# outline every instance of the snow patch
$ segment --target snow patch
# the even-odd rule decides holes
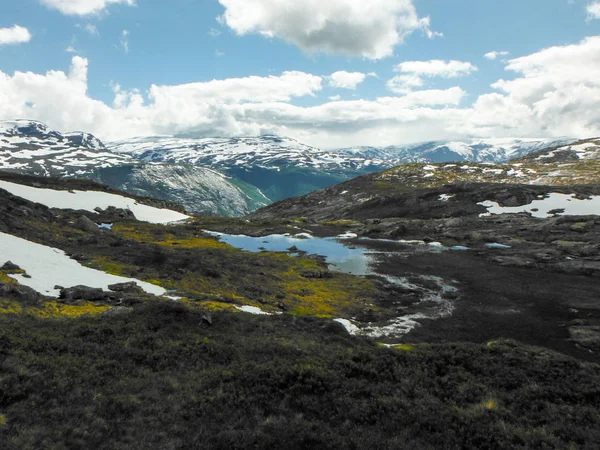
[[[564,210],[564,212],[560,212],[559,215],[600,215],[600,196],[592,196],[587,199],[579,199],[573,194],[550,193],[547,197],[541,199],[533,200],[530,204],[521,206],[511,207],[502,207],[497,202],[489,201],[477,203],[489,209],[487,213],[480,214],[480,217],[502,214],[513,214],[525,212],[530,214],[534,217],[541,218],[548,218],[553,216],[549,211],[558,210]]]
[[[70,258],[61,250],[39,244],[7,234],[0,232],[0,266],[10,260],[21,267],[32,278],[27,278],[20,275],[8,275],[23,285],[28,286],[44,295],[57,298],[61,292],[53,287],[58,285],[66,288],[81,285],[108,291],[108,286],[113,284],[124,283],[133,281],[147,293],[159,296],[165,294],[166,290],[161,287],[135,279],[116,276],[97,270],[85,267],[76,261]]]
[[[262,311],[260,308],[252,306],[247,305],[239,306],[234,305],[235,308],[240,311],[256,315],[272,315],[272,314]]]
[[[111,206],[113,207],[131,210],[137,220],[159,224],[163,224],[187,220],[189,216],[167,209],[161,209],[140,204],[133,199],[114,194],[95,191],[64,191],[31,187],[0,180],[0,188],[4,189],[12,194],[34,202],[42,204],[50,208],[81,210],[96,213],[95,208],[105,209]]]

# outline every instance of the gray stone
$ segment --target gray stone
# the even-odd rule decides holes
[[[75,228],[90,233],[99,233],[100,231],[96,223],[95,224],[92,220],[85,216],[80,216],[74,223]]]

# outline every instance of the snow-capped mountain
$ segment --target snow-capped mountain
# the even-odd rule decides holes
[[[340,152],[358,157],[392,161],[396,164],[419,162],[426,163],[440,163],[466,161],[475,162],[504,162],[550,147],[565,145],[575,140],[570,138],[548,139],[522,139],[501,138],[497,139],[473,139],[462,141],[435,141],[404,146],[372,147],[356,147],[341,149]]]
[[[114,153],[129,155],[146,162],[160,162],[183,163],[209,167],[216,169],[228,169],[256,167],[275,170],[292,166],[298,169],[305,169],[342,171],[346,170],[361,171],[373,166],[382,167],[391,164],[387,159],[366,158],[334,150],[328,151],[305,145],[293,139],[269,135],[258,137],[214,138],[145,137],[106,143]]]
[[[90,178],[120,190],[138,195],[145,195],[178,202],[192,213],[230,216],[243,215],[272,202],[255,187],[211,169],[193,166],[164,163],[149,163],[136,159],[130,155],[115,153],[107,149],[101,141],[89,133],[73,132],[64,134],[49,128],[40,122],[23,120],[0,122],[0,169],[30,175]]]
[[[136,163],[134,159],[127,155],[116,154],[107,150],[103,143],[91,134],[85,133],[70,133],[62,134],[49,128],[45,125],[39,122],[23,120],[0,122],[0,170],[10,170],[40,176],[83,176],[98,169]]]

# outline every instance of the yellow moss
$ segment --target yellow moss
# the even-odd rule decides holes
[[[5,272],[0,271],[0,282],[5,283],[13,283],[16,281],[10,277],[4,273]]]
[[[228,311],[239,312],[232,304],[216,302],[212,301],[202,301],[197,304],[202,308],[211,311]]]
[[[4,414],[0,414],[0,425],[5,425],[7,424],[7,420],[5,415]]]
[[[493,400],[488,400],[485,404],[485,408],[489,410],[493,410],[497,408],[497,403]]]
[[[109,309],[111,306],[93,304],[95,303],[84,302],[73,305],[68,305],[55,302],[47,302],[38,307],[24,307],[16,301],[0,300],[0,315],[15,314],[26,314],[41,318],[75,318],[87,315],[95,315],[100,314]]]
[[[113,275],[120,276],[124,275],[127,270],[132,268],[126,265],[111,261],[104,257],[97,257],[92,260],[92,265],[98,269]]]
[[[0,315],[13,314],[19,314],[23,312],[23,307],[17,302],[4,299],[0,299]]]
[[[41,318],[77,318],[86,315],[97,315],[102,313],[111,308],[110,306],[96,304],[88,302],[84,302],[73,305],[67,305],[56,302],[46,302],[43,308],[27,308],[26,313],[34,315]]]
[[[401,344],[393,347],[395,349],[399,350],[408,351],[409,352],[414,350],[414,348],[412,345],[406,344]]]
[[[115,224],[112,230],[127,239],[135,240],[139,242],[145,242],[167,247],[196,248],[212,249],[221,248],[232,248],[227,244],[223,243],[214,238],[190,235],[191,231],[184,238],[175,236],[171,233],[167,233],[166,227],[159,227],[147,224]]]

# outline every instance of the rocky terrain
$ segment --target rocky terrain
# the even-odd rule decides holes
[[[600,353],[600,185],[591,166],[597,163],[598,141],[590,140],[572,145],[554,147],[505,164],[411,164],[368,175],[299,198],[278,202],[243,218],[194,216],[173,202],[128,194],[86,179],[29,176],[0,171],[0,448],[35,448],[280,448],[283,443],[300,448],[566,448],[595,448],[600,427],[598,362]],[[140,194],[152,193],[155,173],[136,181]],[[190,182],[174,167],[161,190],[174,178]],[[139,170],[151,171],[155,163],[144,163]]]

